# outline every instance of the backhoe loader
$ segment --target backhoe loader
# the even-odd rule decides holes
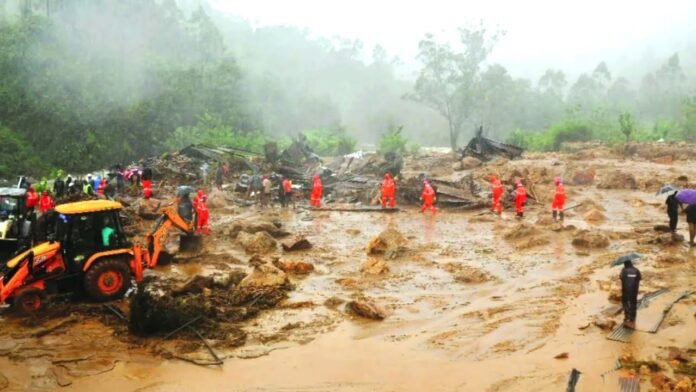
[[[165,208],[154,228],[146,237],[144,246],[130,243],[122,230],[119,215],[123,205],[117,202],[106,200],[91,200],[60,205],[55,208],[57,215],[55,231],[48,241],[21,252],[13,257],[4,265],[0,266],[0,304],[9,303],[20,313],[31,313],[40,309],[44,303],[47,293],[66,292],[84,292],[92,301],[103,302],[122,298],[130,287],[132,278],[136,283],[142,281],[144,269],[156,267],[160,260],[168,234],[173,225],[183,232],[180,248],[191,248],[199,245],[200,237],[194,236],[192,223],[182,218],[173,206]]]

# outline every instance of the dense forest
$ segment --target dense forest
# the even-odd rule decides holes
[[[645,70],[642,80],[629,80],[613,73],[604,61],[571,81],[562,70],[549,69],[536,81],[513,77],[504,66],[487,61],[498,40],[505,36],[480,24],[460,29],[457,43],[428,34],[417,44],[419,69],[412,78],[403,77],[402,62],[380,47],[366,48],[359,41],[336,38],[317,38],[295,27],[253,27],[245,20],[217,13],[203,2],[164,0],[6,0],[0,8],[0,179],[17,173],[40,174],[56,168],[79,172],[100,168],[200,142],[227,144],[255,150],[268,140],[284,142],[301,131],[323,152],[343,152],[356,147],[357,142],[378,143],[381,135],[393,135],[398,128],[415,144],[453,146],[462,144],[481,123],[489,136],[539,150],[558,149],[560,141],[599,139],[614,143],[626,140],[696,140],[696,69],[684,69],[678,52],[664,60],[659,68]]]

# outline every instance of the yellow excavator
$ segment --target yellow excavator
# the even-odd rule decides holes
[[[144,245],[130,243],[123,231],[118,213],[124,208],[120,203],[108,200],[91,200],[60,205],[55,208],[56,218],[55,231],[48,241],[21,252],[0,267],[0,304],[9,303],[21,313],[37,312],[44,304],[47,293],[84,291],[88,297],[97,302],[105,302],[123,297],[130,287],[133,278],[136,282],[142,281],[144,269],[156,267],[163,251],[170,229],[174,226],[184,233],[181,238],[180,249],[190,250],[200,245],[200,237],[194,235],[193,224],[181,216],[174,207],[166,207],[156,222],[154,229],[146,236]]]

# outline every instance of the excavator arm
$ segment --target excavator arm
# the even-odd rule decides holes
[[[147,252],[145,252],[145,261],[148,268],[153,268],[158,264],[159,258],[165,245],[167,238],[172,227],[177,228],[187,235],[192,237],[194,234],[193,222],[190,223],[180,216],[174,207],[168,207],[163,210],[162,216],[158,219],[154,228],[151,233],[147,235],[146,239],[147,247]]]

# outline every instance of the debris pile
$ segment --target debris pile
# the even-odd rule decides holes
[[[483,132],[483,127],[480,127],[475,135],[461,152],[463,158],[467,156],[471,156],[479,159],[483,161],[488,161],[497,156],[501,156],[510,159],[514,159],[520,157],[524,151],[522,148],[515,146],[506,144],[489,139],[482,136]]]

